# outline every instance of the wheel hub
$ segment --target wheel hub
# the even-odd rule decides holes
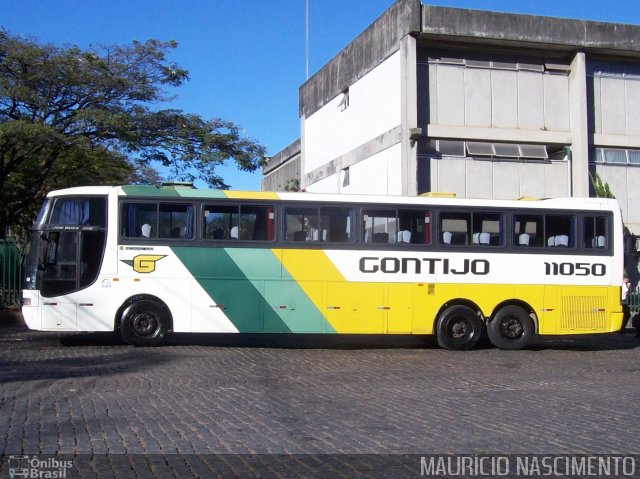
[[[152,335],[157,328],[157,322],[156,318],[147,314],[142,315],[138,315],[134,318],[133,323],[133,329],[136,334],[140,336],[147,336]]]
[[[467,326],[466,322],[462,321],[456,321],[452,326],[451,330],[451,334],[454,339],[459,339],[464,337],[467,333]]]
[[[516,318],[512,317],[506,319],[501,323],[500,328],[502,334],[504,338],[511,340],[518,339],[523,333],[523,327],[521,322]]]

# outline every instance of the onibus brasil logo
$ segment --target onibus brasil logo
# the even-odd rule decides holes
[[[132,267],[135,272],[142,273],[150,273],[155,271],[156,266],[156,262],[167,256],[165,255],[154,255],[144,254],[135,256],[132,260],[120,260],[124,263]]]
[[[73,469],[73,461],[56,459],[55,457],[41,458],[37,456],[21,455],[10,455],[8,460],[9,468],[9,478],[13,479],[24,478],[37,478],[64,479],[68,477],[68,469]]]

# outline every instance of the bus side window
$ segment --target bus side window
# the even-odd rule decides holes
[[[498,213],[476,212],[472,213],[473,219],[473,244],[481,246],[501,246],[504,244],[503,225],[504,223],[502,214]]]
[[[403,244],[412,244],[429,245],[431,242],[431,233],[430,229],[431,215],[431,211],[417,210],[412,210],[400,209],[398,212],[398,225],[397,242]]]
[[[168,238],[189,239],[193,238],[194,208],[192,204],[176,203],[151,203],[123,202],[121,209],[121,236],[129,238]]]
[[[237,235],[237,239],[255,241],[272,241],[274,237],[275,212],[272,206],[249,206],[242,205],[240,208],[239,227],[239,231]]]
[[[607,231],[606,227],[607,221],[606,217],[602,216],[586,216],[584,219],[584,225],[583,236],[584,242],[583,246],[587,249],[606,249],[608,244],[607,237]]]
[[[375,243],[387,243],[391,242],[395,243],[397,236],[397,232],[396,209],[365,209],[363,212],[363,241],[368,244]]]
[[[204,209],[204,226],[203,230],[205,239],[224,240],[230,240],[232,237],[232,228],[237,228],[238,206],[233,205],[206,205]]]
[[[313,232],[319,229],[318,207],[292,207],[285,209],[285,238],[289,241],[313,241]]]
[[[159,205],[158,228],[157,236],[160,238],[170,238],[189,239],[193,238],[193,227],[194,209],[192,204],[185,204],[162,203]]]
[[[121,208],[121,236],[128,238],[133,238],[154,237],[157,233],[157,203],[152,203],[123,202]]]
[[[542,215],[524,215],[516,214],[513,219],[513,244],[517,247],[539,247],[544,246],[543,217]]]
[[[312,235],[313,239],[318,241],[337,242],[351,242],[351,226],[353,213],[351,208],[337,207],[322,207],[320,210],[320,218],[318,230],[314,231]]]
[[[444,212],[440,214],[440,226],[439,230],[443,232],[440,241],[441,244],[457,245],[470,245],[471,243],[470,239],[471,219],[471,213],[455,212]]]
[[[62,197],[55,200],[51,216],[49,220],[49,224],[73,225],[94,226],[106,228],[106,213],[107,205],[106,198],[102,197],[91,197],[87,198],[69,197]]]
[[[571,248],[575,246],[575,220],[573,216],[569,215],[561,215],[549,214],[545,216],[545,228],[546,246],[551,248],[566,247]]]
[[[273,206],[253,205],[206,205],[204,209],[204,239],[227,241],[273,241],[275,237],[275,210]]]

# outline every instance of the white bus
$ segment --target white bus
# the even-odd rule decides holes
[[[393,334],[435,335],[442,348],[471,350],[485,333],[493,344],[505,350],[525,347],[534,336],[616,332],[622,327],[621,282],[623,274],[623,225],[616,200],[588,198],[525,200],[479,200],[444,197],[408,197],[261,192],[205,191],[174,184],[157,186],[76,187],[49,193],[34,224],[23,296],[23,314],[30,329],[52,331],[117,331],[133,345],[157,345],[168,332],[242,333],[247,332]]]

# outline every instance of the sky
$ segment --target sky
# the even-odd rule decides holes
[[[177,96],[170,106],[206,118],[222,118],[238,124],[245,134],[265,146],[270,157],[301,136],[298,113],[298,89],[306,78],[306,6],[308,1],[309,75],[317,71],[368,26],[392,4],[392,0],[71,0],[0,0],[0,26],[10,33],[33,37],[43,43],[80,46],[124,44],[151,39],[178,41],[178,48],[170,53],[169,59],[189,71],[190,81],[171,93]],[[430,5],[636,24],[640,24],[639,0],[450,0],[430,1],[422,0],[423,5]],[[260,190],[260,172],[242,173],[231,164],[218,171],[233,189]]]

